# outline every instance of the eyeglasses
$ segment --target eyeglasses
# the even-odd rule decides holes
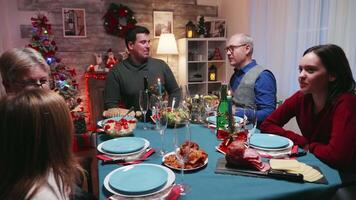
[[[46,79],[42,79],[38,80],[32,80],[18,81],[14,82],[24,87],[39,87],[44,88],[42,87],[47,86],[49,85],[49,81]]]
[[[224,49],[226,53],[228,52],[232,53],[235,49],[243,46],[246,46],[248,44],[242,44],[240,45],[231,45],[227,47]]]

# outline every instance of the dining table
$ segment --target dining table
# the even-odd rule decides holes
[[[203,149],[208,155],[208,161],[207,165],[199,169],[184,173],[183,177],[184,183],[190,186],[190,191],[185,195],[180,197],[180,199],[190,199],[194,200],[205,199],[236,199],[240,200],[277,199],[330,199],[335,193],[338,188],[347,183],[348,180],[337,170],[330,167],[308,152],[306,155],[295,158],[300,162],[313,166],[317,166],[327,180],[327,184],[323,184],[306,182],[301,183],[263,177],[256,177],[237,175],[223,174],[215,172],[218,159],[226,157],[215,149],[222,142],[216,138],[215,131],[202,124],[190,124],[191,140],[199,145],[200,149]],[[161,147],[161,140],[159,131],[154,129],[154,125],[151,123],[151,129],[143,130],[143,122],[138,122],[136,128],[133,133],[135,137],[141,137],[147,139],[150,143],[150,147],[156,149],[155,153],[142,162],[163,165],[161,156],[157,153]],[[117,163],[112,163],[108,164],[98,159],[98,173],[99,199],[102,200],[106,199],[112,195],[103,185],[104,178],[112,171],[123,166]],[[167,127],[164,137],[164,149],[168,152],[173,151],[174,147],[173,141],[174,135],[174,129]],[[97,134],[97,144],[112,138],[104,134]],[[182,177],[180,171],[174,170],[176,178],[175,183],[182,183]]]

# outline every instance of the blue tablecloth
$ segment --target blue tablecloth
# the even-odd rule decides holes
[[[337,188],[341,186],[342,182],[338,171],[331,168],[324,164],[313,155],[309,153],[305,156],[298,158],[298,160],[310,165],[318,166],[326,177],[328,181],[327,185],[323,184],[307,183],[297,183],[266,178],[259,178],[233,175],[219,174],[215,173],[217,159],[225,156],[215,150],[215,148],[219,143],[214,133],[207,128],[201,125],[191,125],[192,140],[200,145],[200,148],[204,149],[208,154],[209,161],[207,166],[200,170],[190,173],[184,175],[184,181],[190,185],[192,190],[187,196],[181,197],[181,199],[191,199],[195,200],[202,199],[236,199],[243,200],[252,199],[250,200],[265,199],[330,199],[335,192]],[[99,199],[103,200],[112,195],[103,187],[103,181],[106,175],[113,170],[122,166],[115,164],[107,164],[103,165],[99,159],[98,164],[99,194]],[[160,148],[160,136],[157,130],[143,130],[140,122],[134,132],[135,136],[148,139],[153,147],[158,151]],[[165,140],[166,150],[173,151],[173,141],[174,129],[167,129]],[[143,163],[149,163],[162,164],[162,158],[156,153]],[[99,135],[98,138],[99,143],[109,138],[105,135]],[[176,171],[176,182],[180,182],[180,173]]]

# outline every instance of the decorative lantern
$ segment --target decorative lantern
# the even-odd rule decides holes
[[[186,25],[186,37],[188,38],[192,38],[194,37],[195,27],[195,26],[192,21],[189,21]]]
[[[217,81],[217,69],[215,65],[211,65],[208,70],[208,80],[211,81]]]

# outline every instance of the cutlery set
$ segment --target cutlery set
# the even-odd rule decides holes
[[[102,159],[102,164],[111,164],[116,163],[124,165],[136,164],[140,163],[145,160],[154,153],[155,153],[155,149],[153,148],[148,148],[144,151],[146,152],[137,159],[132,159],[125,157],[117,157],[105,155],[101,154],[96,157],[100,159],[101,161]]]

